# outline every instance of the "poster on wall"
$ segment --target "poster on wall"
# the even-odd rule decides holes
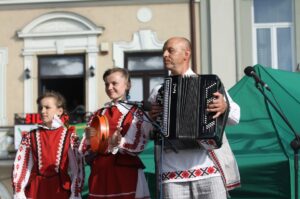
[[[13,138],[14,137],[10,136],[10,131],[14,130],[9,128],[11,127],[0,127],[0,159],[7,159],[9,154],[8,150],[13,144]]]
[[[14,135],[14,146],[16,150],[17,150],[20,144],[22,138],[22,134],[38,127],[36,126],[42,122],[40,116],[40,114],[36,113],[16,113],[15,116]]]
[[[20,144],[22,138],[22,134],[25,132],[27,132],[33,129],[37,128],[37,124],[32,124],[28,125],[15,125],[14,128],[14,145],[16,150],[17,150]]]

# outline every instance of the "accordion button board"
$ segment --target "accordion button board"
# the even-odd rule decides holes
[[[222,139],[224,130],[227,120],[229,111],[227,111],[221,116],[217,118],[213,118],[214,113],[207,111],[207,106],[214,101],[214,93],[218,91],[224,95],[227,98],[224,88],[222,83],[217,75],[197,75],[186,77],[178,76],[172,76],[165,78],[163,89],[163,114],[161,124],[163,135],[179,149],[186,149],[199,147],[197,140],[205,140],[216,148],[219,148],[222,144]]]

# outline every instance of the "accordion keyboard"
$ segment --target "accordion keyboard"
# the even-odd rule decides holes
[[[181,148],[187,148],[197,146],[196,140],[202,139],[214,142],[217,148],[221,146],[222,142],[222,137],[228,115],[224,117],[213,118],[215,113],[209,112],[207,110],[209,104],[212,103],[215,98],[213,94],[218,91],[225,95],[226,95],[222,84],[219,78],[215,75],[199,75],[195,76],[186,77],[176,76],[171,76],[166,78],[163,87],[163,98],[162,102],[163,110],[163,114],[161,124],[163,135],[167,138],[175,143]]]

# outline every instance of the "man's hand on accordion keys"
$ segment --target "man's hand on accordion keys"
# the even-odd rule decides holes
[[[163,107],[156,103],[153,103],[150,112],[149,110],[149,115],[151,119],[156,120],[156,119],[161,113],[163,109]]]
[[[214,112],[213,118],[216,118],[220,116],[225,112],[228,107],[227,108],[227,104],[224,98],[224,94],[223,96],[220,92],[217,92],[213,94],[215,97],[209,105],[208,103],[208,106],[207,111],[210,112]]]

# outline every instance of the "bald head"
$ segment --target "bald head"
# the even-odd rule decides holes
[[[170,38],[165,42],[164,47],[170,42],[171,44],[171,42],[175,42],[186,50],[192,51],[191,50],[191,44],[189,40],[183,37],[172,37]]]
[[[191,53],[191,44],[189,40],[183,37],[172,37],[165,42],[163,49],[163,54],[164,62],[166,69],[170,70],[173,75],[184,75],[187,70],[189,69],[189,65]]]

